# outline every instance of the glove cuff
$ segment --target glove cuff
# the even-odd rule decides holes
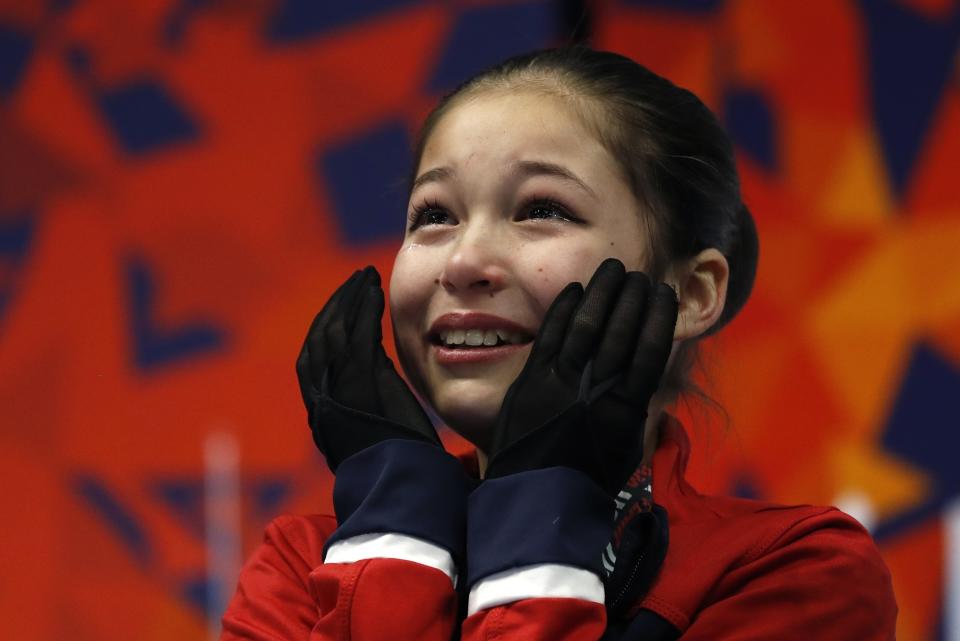
[[[429,443],[402,439],[390,439],[367,448],[343,461],[335,479],[333,498],[335,511],[339,525],[325,545],[324,554],[335,543],[355,536],[376,533],[394,533],[415,537],[434,544],[448,551],[459,567],[464,556],[466,523],[466,505],[470,482],[461,464],[441,448]]]
[[[612,532],[613,500],[587,476],[576,470],[560,467],[551,467],[485,481],[469,498],[469,513],[468,588],[487,576],[510,569],[542,564],[556,564],[585,569],[599,576],[601,572],[601,553]]]

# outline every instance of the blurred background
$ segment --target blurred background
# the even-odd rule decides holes
[[[960,639],[960,66],[960,6],[952,0],[640,0],[599,2],[483,0],[0,0],[0,572],[0,614],[6,638],[21,640],[212,640],[239,567],[274,515],[328,510],[330,477],[310,439],[293,366],[309,322],[337,285],[359,266],[374,263],[387,278],[402,234],[409,154],[417,124],[435,100],[469,75],[513,53],[578,40],[626,54],[700,95],[725,122],[736,145],[745,194],[759,226],[762,258],[753,297],[739,318],[706,347],[703,382],[729,416],[694,402],[679,408],[695,442],[691,475],[702,490],[790,503],[837,504],[871,530],[894,576],[901,641]]]

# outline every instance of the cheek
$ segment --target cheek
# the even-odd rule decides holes
[[[541,312],[545,312],[561,290],[571,282],[579,282],[586,286],[598,266],[608,257],[623,258],[613,251],[604,251],[604,246],[611,250],[614,248],[599,242],[589,243],[580,243],[562,248],[554,248],[542,252],[530,253],[523,258],[527,265],[523,271],[527,275],[527,288],[539,304]]]
[[[422,394],[426,393],[425,346],[421,339],[430,297],[434,288],[430,253],[420,246],[412,245],[401,248],[395,259],[389,287],[389,300],[395,347],[400,364],[411,384]]]
[[[422,246],[410,245],[401,248],[395,259],[390,282],[390,310],[398,337],[413,332],[419,333],[419,326],[422,322],[426,304],[433,288],[431,277],[432,262],[429,255]]]

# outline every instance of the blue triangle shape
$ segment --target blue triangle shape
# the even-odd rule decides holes
[[[945,504],[960,494],[960,467],[957,463],[957,456],[960,451],[960,408],[955,401],[960,395],[960,369],[931,346],[921,342],[915,346],[902,383],[893,405],[881,443],[889,453],[923,470],[932,481],[932,492],[924,501],[878,525],[873,534],[878,542],[896,536],[940,514]]]
[[[149,484],[150,494],[163,503],[181,524],[192,534],[202,541],[204,534],[204,491],[202,479],[178,478],[156,480]]]
[[[18,281],[17,276],[33,243],[36,227],[36,215],[30,211],[14,213],[8,220],[0,220],[0,262],[8,271],[14,274],[14,278],[7,278],[0,288],[0,320],[2,320],[5,312],[13,297]]]
[[[874,118],[894,192],[901,199],[909,186],[913,168],[925,142],[932,119],[956,62],[957,49],[960,36],[960,9],[955,9],[949,19],[942,21],[933,20],[891,0],[860,0],[867,33],[869,65],[869,84]]]
[[[251,499],[255,519],[259,522],[265,522],[276,516],[280,510],[280,506],[292,495],[293,485],[291,478],[264,478],[249,482],[248,492]]]
[[[0,24],[0,98],[8,98],[16,89],[34,51],[34,38],[30,35],[6,25]]]
[[[778,134],[775,113],[765,95],[760,91],[747,88],[730,87],[726,92],[723,103],[723,111],[725,123],[737,148],[745,153],[761,166],[770,171],[775,171],[778,167],[778,155],[777,142]]]
[[[955,401],[960,395],[960,369],[929,345],[921,343],[915,347],[889,418],[882,442],[887,451],[908,462],[923,469],[935,481],[938,492],[946,496],[960,493],[960,466],[957,461],[960,450],[960,405]]]
[[[184,578],[179,581],[179,593],[184,602],[191,607],[199,614],[205,618],[209,614],[208,607],[213,604],[209,603],[210,583],[204,574]]]

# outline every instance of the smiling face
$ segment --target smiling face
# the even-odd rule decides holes
[[[442,117],[425,145],[408,208],[410,215],[403,244],[397,255],[390,285],[390,303],[398,354],[412,384],[450,426],[483,450],[507,389],[523,368],[531,343],[551,302],[568,282],[586,283],[604,258],[618,257],[629,270],[643,269],[646,262],[647,233],[640,206],[617,163],[564,100],[545,93],[485,93],[460,102]]]

